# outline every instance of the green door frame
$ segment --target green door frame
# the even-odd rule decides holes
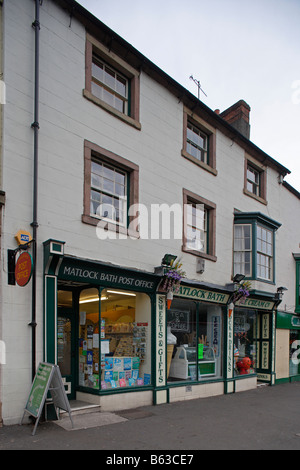
[[[63,374],[63,370],[61,370],[62,376],[66,381],[66,385],[68,385],[67,390],[66,388],[67,395],[70,400],[75,399],[76,395],[76,384],[77,386],[76,377],[77,352],[76,331],[76,314],[75,310],[71,308],[67,308],[59,307],[57,315],[57,324],[59,318],[66,318],[70,319],[71,325],[71,334],[70,343],[71,347],[70,354],[70,374],[66,375]],[[59,331],[58,324],[57,326],[57,331]],[[58,343],[58,337],[57,339],[57,345]]]

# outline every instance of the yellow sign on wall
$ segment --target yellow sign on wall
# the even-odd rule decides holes
[[[30,233],[28,231],[24,230],[19,230],[15,236],[16,242],[17,240],[18,245],[24,245],[32,241],[32,237]]]

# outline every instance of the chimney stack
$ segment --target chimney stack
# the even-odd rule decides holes
[[[250,125],[249,120],[250,106],[243,100],[239,100],[239,101],[221,113],[220,112],[220,116],[230,124],[238,131],[244,136],[248,139],[250,138]]]

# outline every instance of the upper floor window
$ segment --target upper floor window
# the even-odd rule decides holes
[[[114,69],[94,54],[92,64],[92,79],[91,88],[92,94],[105,102],[122,113],[127,114],[128,112],[128,80]]]
[[[204,208],[204,205],[200,204],[196,204],[189,200],[186,208],[187,212],[186,227],[186,248],[190,250],[200,251],[206,253],[207,253],[208,242],[207,238],[208,234],[207,227],[207,223],[209,216],[208,210]]]
[[[116,117],[140,130],[141,128],[139,117],[139,72],[117,55],[87,33],[86,44],[85,88],[83,92],[84,97]]]
[[[279,223],[259,213],[236,213],[235,218],[234,233],[233,274],[244,274],[249,279],[255,279],[270,282],[275,282],[275,232],[280,227]]]
[[[183,117],[183,141],[182,156],[191,161],[202,168],[215,175],[217,175],[216,164],[216,130],[201,118],[193,113],[187,108],[185,107]]]
[[[212,202],[211,202],[185,189],[183,191],[184,219],[183,224],[184,230],[182,250],[187,252],[213,261],[217,260],[215,251],[216,229],[216,205]]]
[[[100,160],[95,160],[93,159],[91,163],[91,211],[90,215],[121,224],[122,226],[126,226],[127,220],[127,187],[128,177],[127,173],[114,166],[106,164]]]
[[[187,128],[187,141],[186,148],[187,152],[193,156],[200,161],[208,164],[208,156],[207,152],[208,142],[208,136],[203,132],[195,126],[188,121]]]
[[[245,162],[245,171],[244,192],[245,194],[254,198],[263,204],[267,204],[266,185],[266,168],[258,162],[254,161],[252,157],[246,155]]]
[[[273,262],[274,254],[273,237],[273,231],[266,228],[260,225],[257,225],[257,277],[261,279],[269,280],[273,280]]]
[[[129,210],[130,206],[136,207],[138,203],[139,193],[139,167],[126,159],[94,144],[85,140],[84,177],[84,212],[82,216],[82,221],[92,225],[98,225],[99,221],[105,223],[106,229],[136,237],[138,237],[138,219]]]
[[[254,194],[254,195],[259,196],[260,194],[260,172],[252,167],[252,166],[248,164],[247,167],[247,190]]]
[[[252,271],[252,226],[247,224],[240,224],[234,226],[234,274],[243,274],[246,276],[251,277]]]

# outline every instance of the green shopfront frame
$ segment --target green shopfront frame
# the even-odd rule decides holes
[[[151,391],[154,404],[166,403],[170,401],[170,389],[184,384],[171,384],[167,382],[167,316],[166,293],[159,290],[161,275],[126,268],[96,261],[87,260],[64,255],[64,243],[56,240],[49,240],[44,243],[44,360],[50,363],[57,364],[58,354],[57,346],[58,290],[63,288],[72,292],[73,304],[76,326],[75,339],[79,340],[79,306],[80,292],[85,289],[90,288],[96,289],[100,299],[101,293],[110,288],[146,294],[150,300],[151,332],[150,338],[151,356],[151,381],[146,385],[108,389],[101,389],[100,383],[98,388],[87,388],[79,384],[78,362],[76,365],[76,376],[73,380],[77,391],[97,395],[118,394],[135,391]],[[207,288],[183,282],[177,294],[178,298],[193,300],[199,303],[206,303],[220,306],[223,313],[223,329],[222,364],[223,376],[218,378],[210,377],[198,383],[217,382],[221,383],[224,393],[231,393],[236,391],[236,381],[245,379],[234,376],[233,328],[234,314],[229,315],[230,290]],[[264,380],[272,382],[273,360],[273,317],[271,313],[273,304],[266,303],[256,295],[253,299],[249,299],[249,307],[253,308],[255,303],[261,313],[265,313],[270,322],[268,330],[269,340],[265,337],[262,347],[268,350],[268,368],[263,371],[265,375]],[[99,302],[99,335],[101,330],[101,302]],[[76,356],[78,361],[78,344],[76,344]],[[195,384],[186,382],[186,386]],[[99,336],[99,345],[102,340]]]
[[[282,344],[282,348],[288,348],[289,360],[289,366],[286,370],[285,377],[281,378],[276,378],[276,383],[282,383],[287,382],[300,381],[300,364],[298,364],[300,357],[300,319],[299,315],[287,313],[288,312],[277,311],[276,316],[276,330],[284,330],[289,333],[288,340],[288,344]]]
[[[44,359],[51,363],[57,364],[58,358],[57,331],[58,305],[57,306],[58,289],[68,290],[72,292],[73,305],[76,327],[75,337],[79,339],[79,305],[80,293],[84,290],[90,288],[96,289],[101,300],[101,293],[109,288],[126,292],[132,291],[147,295],[150,301],[151,329],[149,351],[151,348],[151,381],[146,385],[119,388],[106,390],[101,388],[100,380],[98,388],[88,388],[79,384],[78,362],[76,366],[76,377],[72,379],[76,386],[76,390],[86,393],[102,395],[113,393],[121,393],[135,391],[153,390],[153,403],[166,402],[167,398],[165,387],[165,371],[166,365],[165,342],[165,333],[166,329],[165,322],[165,294],[157,294],[157,288],[162,276],[136,270],[132,270],[99,262],[81,259],[64,255],[64,243],[49,239],[44,245],[44,326]],[[99,302],[99,344],[101,344],[101,302]],[[78,345],[77,343],[75,355],[78,359]]]

